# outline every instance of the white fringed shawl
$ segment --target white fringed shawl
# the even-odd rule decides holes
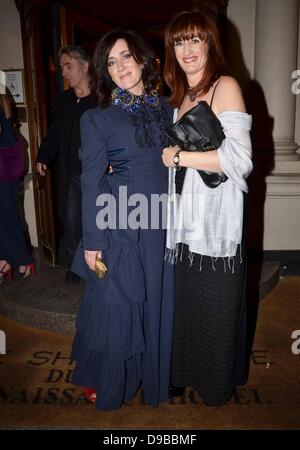
[[[222,171],[228,176],[228,180],[214,189],[207,188],[196,169],[187,168],[181,196],[175,194],[175,168],[169,168],[169,194],[167,218],[167,255],[171,261],[178,255],[178,243],[184,243],[188,245],[191,254],[195,253],[215,257],[232,257],[236,255],[238,245],[241,244],[243,223],[243,192],[248,192],[247,184],[245,180],[252,170],[250,133],[252,120],[251,116],[246,113],[234,111],[224,111],[218,115],[226,137],[218,150]]]

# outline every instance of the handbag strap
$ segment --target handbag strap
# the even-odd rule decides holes
[[[212,108],[212,105],[216,89],[220,81],[221,77],[217,80],[217,81],[214,88],[210,103],[210,108]]]

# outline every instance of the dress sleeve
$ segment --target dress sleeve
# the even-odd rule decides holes
[[[101,194],[109,192],[107,177],[108,158],[106,145],[101,124],[100,118],[96,110],[88,110],[82,117],[80,121],[81,133],[81,145],[79,155],[82,162],[81,187],[82,191],[82,215],[83,237],[83,246],[85,250],[104,250],[108,248],[108,243],[107,230],[102,230],[97,227],[96,220],[100,208],[96,204],[97,197]]]
[[[252,161],[252,149],[250,136],[251,124],[252,120],[251,116],[246,113],[235,111],[225,111],[217,115],[222,124],[224,133],[226,137],[218,150],[219,157],[222,170],[242,191],[248,192],[248,188],[246,180],[253,168]]]

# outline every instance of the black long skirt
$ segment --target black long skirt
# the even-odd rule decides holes
[[[238,247],[237,255],[232,258],[213,258],[195,254],[191,265],[189,255],[188,245],[180,244],[179,254],[175,268],[175,307],[174,332],[172,358],[172,385],[178,387],[191,386],[198,390],[205,404],[212,406],[221,405],[229,400],[235,387],[246,383],[247,375],[246,336],[246,258],[244,244]]]

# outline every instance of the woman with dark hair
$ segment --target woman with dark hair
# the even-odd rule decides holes
[[[172,92],[170,102],[176,109],[176,121],[201,101],[207,101],[221,123],[225,137],[219,148],[211,151],[182,151],[178,145],[163,150],[163,161],[169,169],[169,199],[176,198],[175,193],[180,194],[177,203],[169,201],[167,246],[170,259],[175,262],[175,303],[174,340],[172,358],[172,384],[176,387],[192,386],[198,390],[205,404],[213,406],[224,404],[229,400],[235,387],[246,382],[246,323],[245,280],[246,274],[243,223],[244,197],[247,190],[246,178],[252,170],[250,137],[251,117],[246,112],[240,89],[235,79],[225,75],[224,62],[217,26],[209,14],[199,11],[178,13],[167,25],[165,33],[166,58],[165,63],[165,79]],[[208,187],[203,181],[198,171],[206,171],[226,174],[227,180],[214,188]]]
[[[77,319],[77,331],[73,345],[72,356],[77,363],[73,376],[73,382],[85,387],[85,393],[89,399],[96,402],[96,407],[101,410],[112,410],[120,407],[124,401],[130,401],[143,384],[145,401],[153,407],[168,399],[171,351],[171,339],[173,320],[173,289],[172,266],[164,260],[166,236],[162,221],[166,205],[152,206],[153,200],[164,194],[167,201],[168,171],[162,162],[161,151],[166,144],[165,127],[171,123],[171,109],[164,98],[158,95],[159,78],[154,67],[154,56],[141,37],[130,31],[112,30],[101,39],[95,51],[94,62],[96,71],[99,107],[86,112],[81,119],[82,202],[83,212],[83,240],[74,259],[72,270],[86,279],[86,288]],[[108,275],[100,280],[94,271],[97,257],[103,259],[108,269]]]

